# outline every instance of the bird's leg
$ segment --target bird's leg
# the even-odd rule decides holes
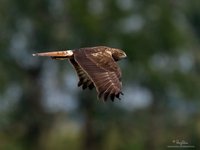
[[[73,55],[73,51],[71,50],[68,50],[64,51],[60,51],[46,52],[31,54],[34,56],[39,56],[48,57],[52,57],[54,59],[64,59],[71,58]]]

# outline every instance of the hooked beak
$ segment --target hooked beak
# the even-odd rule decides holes
[[[124,53],[122,57],[124,59],[128,58],[127,57],[126,53]]]

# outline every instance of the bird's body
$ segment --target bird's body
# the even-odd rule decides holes
[[[102,98],[106,101],[109,96],[112,101],[113,101],[116,96],[119,100],[120,98],[120,94],[123,94],[121,90],[122,86],[121,77],[121,71],[116,62],[117,61],[121,59],[126,57],[126,54],[122,50],[114,48],[112,48],[104,46],[99,46],[95,47],[81,48],[80,49],[61,51],[50,52],[38,53],[32,55],[35,56],[48,56],[53,58],[54,59],[68,59],[76,71],[77,74],[79,78],[78,86],[82,86],[83,89],[90,88],[88,89],[93,89],[95,86],[98,93],[99,98],[104,97]]]

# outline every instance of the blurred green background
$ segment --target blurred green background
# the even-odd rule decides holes
[[[173,141],[185,141],[195,149],[200,149],[200,31],[200,0],[170,0],[164,1],[156,0],[152,1],[136,0],[38,0],[31,1],[18,0],[0,0],[0,150],[134,150],[167,150],[169,145],[180,145]],[[96,91],[83,90],[77,87],[78,78],[69,63],[65,61],[55,61],[48,58],[42,58],[32,57],[31,53],[46,51],[70,49],[84,47],[96,46],[103,45],[120,48],[128,54],[128,60],[123,60],[119,63],[123,73],[123,89],[124,95],[121,101],[109,102],[105,103],[96,99]]]

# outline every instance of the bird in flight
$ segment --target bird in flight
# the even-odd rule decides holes
[[[114,101],[115,97],[119,99],[120,99],[120,94],[123,95],[122,90],[121,71],[119,67],[116,62],[122,59],[127,57],[125,52],[119,49],[107,47],[105,46],[99,46],[95,47],[90,47],[71,50],[59,51],[48,52],[38,53],[33,54],[33,56],[44,56],[51,57],[51,58],[59,60],[68,59],[76,71],[77,74],[79,78],[78,87],[82,86],[82,90],[87,88],[92,89],[95,87],[98,93],[98,98],[101,99],[102,97],[105,102],[109,98],[111,99],[110,100]]]

